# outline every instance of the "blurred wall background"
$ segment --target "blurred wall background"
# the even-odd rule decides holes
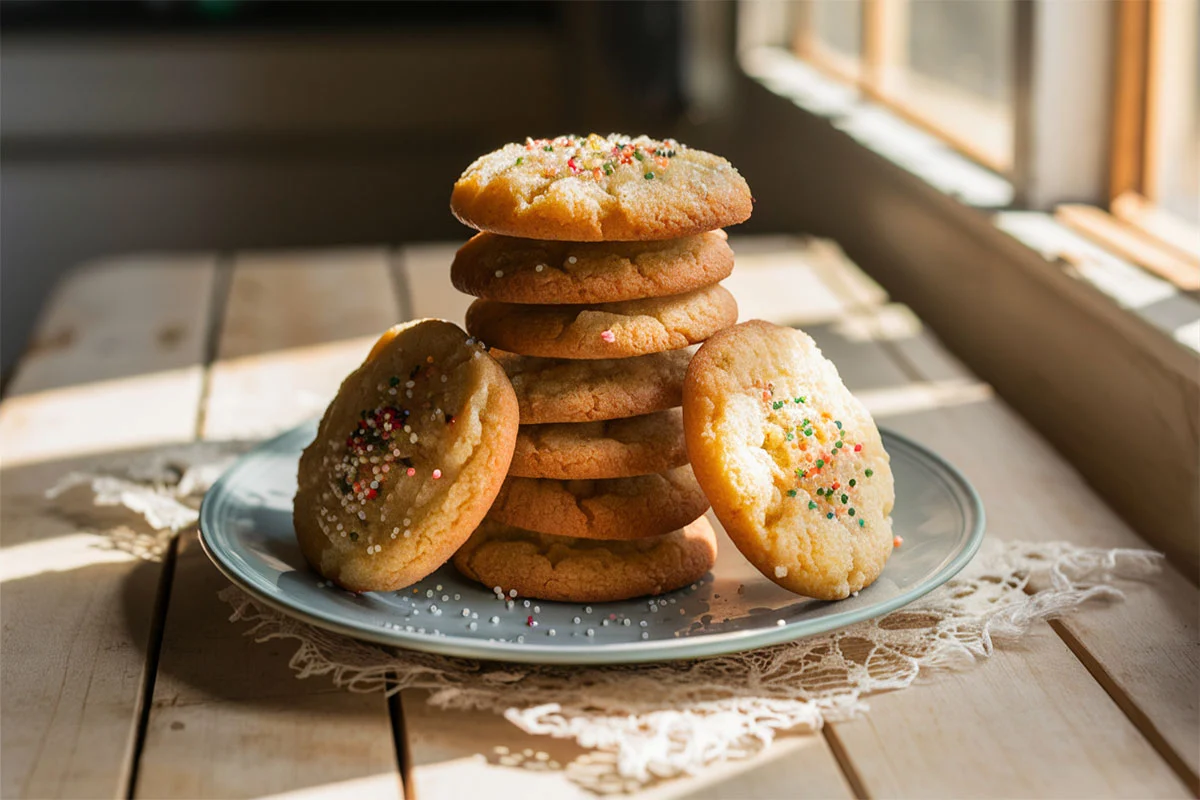
[[[256,0],[131,0],[96,4],[63,0],[3,0],[0,11],[0,368],[6,373],[20,355],[42,302],[70,266],[104,255],[161,249],[221,250],[465,238],[467,231],[448,214],[450,184],[475,156],[510,140],[569,132],[643,132],[717,150],[738,162],[733,132],[738,115],[733,70],[733,2],[291,2]]]

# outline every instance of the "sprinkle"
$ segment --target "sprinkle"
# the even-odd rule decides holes
[[[595,633],[594,629],[591,628],[587,629],[586,634],[589,637],[594,637]]]
[[[786,624],[784,619],[778,619],[776,623],[777,627],[782,627]]]
[[[644,174],[644,178],[647,180],[653,180],[655,177],[655,173],[651,171]]]
[[[869,469],[866,469],[864,474],[868,478],[872,477],[874,473],[872,469],[868,468]]]
[[[406,470],[406,475],[409,477],[415,476],[416,472],[415,468],[411,467],[410,467]]]
[[[843,426],[841,422],[836,420],[835,419],[835,424],[838,429],[841,430]]]
[[[468,628],[471,631],[475,631],[478,627],[478,623],[473,621],[469,623]]]
[[[432,478],[435,480],[442,478],[442,473],[440,469],[434,469],[432,473]]]
[[[823,496],[825,493],[825,489],[820,487],[816,489],[816,494],[819,496]]]
[[[577,262],[577,257],[575,256],[570,256],[567,260],[569,264],[576,264]]]
[[[841,502],[844,504],[848,502],[848,495],[843,493],[840,497]]]
[[[600,333],[600,338],[604,341],[610,343],[614,342],[616,337],[612,330],[606,330]]]
[[[834,516],[834,512],[828,512],[827,514],[827,518],[829,519],[833,519],[835,515]]]
[[[494,615],[489,620],[491,624],[498,624],[500,620],[499,617]]]
[[[904,541],[902,536],[896,535],[893,540],[894,547],[900,547]]]
[[[792,489],[787,492],[788,497],[794,497],[798,494],[796,489]]]
[[[351,531],[349,535],[350,540],[353,541],[357,541],[359,537],[358,533],[355,531]]]
[[[809,501],[808,506],[809,510],[814,510],[817,508],[817,504],[813,501]]]
[[[855,508],[851,507],[850,509],[849,507],[848,513],[850,516],[854,516],[856,512]]]
[[[861,518],[860,518],[858,522],[860,527],[865,527],[865,520]]]
[[[799,396],[794,399],[794,403],[798,404],[802,404],[806,403],[806,398],[803,396]]]
[[[496,278],[501,278],[504,276],[504,272],[501,270],[496,270],[494,274]]]
[[[535,268],[535,272],[541,273],[540,272],[544,271],[545,267],[546,266],[542,264],[538,264]]]
[[[419,439],[418,435],[416,433],[412,433],[410,437],[410,443],[417,443]]]
[[[849,486],[853,488],[854,487],[856,486],[856,480],[854,479],[850,479],[849,484]]]
[[[520,166],[523,162],[523,157],[518,157],[516,160],[515,164],[516,166]]]
[[[788,568],[785,566],[775,566],[775,578],[783,578],[787,576],[788,572]]]
[[[509,596],[514,598],[516,597],[518,593],[516,589],[514,588],[509,591]]]
[[[816,464],[817,468],[821,468],[823,467],[825,463],[823,459],[817,459]]]
[[[537,624],[532,615],[527,617],[526,624],[529,627],[533,627]]]
[[[856,444],[854,447],[854,451],[857,452],[861,452],[863,448],[863,444]]]
[[[389,385],[392,387],[396,387],[400,382],[399,377],[394,376],[389,379]]]

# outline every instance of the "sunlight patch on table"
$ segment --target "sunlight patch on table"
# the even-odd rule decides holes
[[[112,547],[108,537],[84,533],[77,533],[28,542],[4,548],[0,564],[0,583],[22,579],[49,572],[65,572],[100,564],[125,563],[138,560],[135,555]]]

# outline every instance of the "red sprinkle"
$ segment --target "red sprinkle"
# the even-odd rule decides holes
[[[611,343],[615,341],[615,334],[610,330],[604,330],[600,335],[601,339],[606,342]]]
[[[900,547],[903,543],[903,537],[896,535],[893,540],[893,547]]]
[[[440,469],[434,469],[432,473],[432,478],[436,480],[442,478],[442,473]]]
[[[526,622],[527,626],[532,626],[534,619],[532,615],[531,615],[527,617],[527,621]]]
[[[854,447],[854,452],[859,452],[863,449],[863,445],[861,444],[856,444]]]
[[[406,474],[409,478],[410,477],[414,476],[416,472],[415,468],[411,467],[410,467],[406,470]]]

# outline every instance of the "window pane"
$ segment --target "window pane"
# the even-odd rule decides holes
[[[1150,45],[1162,48],[1160,76],[1160,96],[1158,100],[1157,142],[1150,144],[1155,148],[1157,173],[1154,177],[1155,200],[1170,213],[1194,223],[1200,223],[1200,45],[1200,14],[1197,2],[1175,1],[1168,10],[1172,17],[1163,33],[1164,40]]]
[[[820,66],[846,78],[855,79],[862,73],[859,56],[861,52],[862,0],[808,0],[810,46],[808,56]]]
[[[891,55],[884,67],[881,90],[904,110],[933,126],[992,166],[1005,170],[1011,165],[1013,126],[1012,112],[1015,0],[899,0],[907,9],[907,14],[893,14],[881,34]]]

